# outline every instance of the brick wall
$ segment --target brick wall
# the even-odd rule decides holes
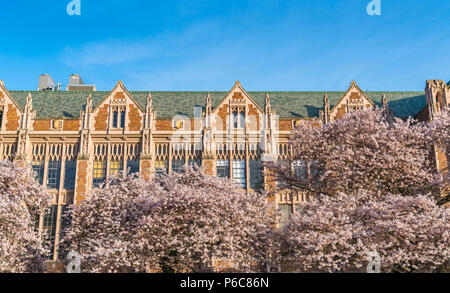
[[[212,176],[216,173],[214,171],[215,167],[215,162],[214,158],[203,158],[202,162],[202,166],[204,169],[205,174]]]
[[[6,116],[7,121],[6,126],[6,130],[9,131],[16,131],[19,129],[19,125],[20,117],[18,111],[14,105],[12,104],[8,104],[8,108]]]
[[[336,114],[335,119],[339,119],[343,117],[346,113],[346,105],[340,105],[342,106],[338,107]]]
[[[283,119],[282,121],[280,118],[279,123],[279,130],[282,131],[288,131],[292,130],[293,120],[289,119],[290,120]]]
[[[76,182],[75,199],[75,203],[79,203],[79,202],[84,200],[87,194],[88,190],[89,179],[89,175],[88,173],[90,169],[89,166],[89,161],[87,160],[83,160],[79,159],[77,160],[76,177]]]
[[[94,127],[96,131],[105,131],[107,130],[108,110],[109,105],[107,104],[104,105],[104,106],[100,108],[95,118],[95,120]]]
[[[228,105],[223,105],[219,110],[217,116],[221,119],[216,119],[216,130],[226,130],[226,126],[227,116],[229,115],[228,110]],[[222,120],[221,121],[221,122],[218,121]],[[219,128],[220,126],[221,128],[221,129]],[[223,125],[220,125],[221,124]]]
[[[447,156],[445,152],[440,148],[437,148],[437,155],[438,167],[439,171],[448,170],[448,165]]]
[[[36,131],[46,131],[50,130],[51,126],[51,120],[35,120],[34,123],[33,129]]]
[[[129,109],[130,107],[129,114],[129,122],[128,129],[131,131],[137,131],[141,130],[142,126],[142,118],[140,114],[139,109],[133,104],[129,104]]]
[[[63,125],[63,130],[66,131],[76,131],[80,130],[81,123],[80,120],[64,120]]]
[[[152,172],[152,160],[150,159],[141,159],[140,162],[140,173],[143,177],[145,179],[150,179]]]
[[[259,131],[259,127],[260,119],[257,108],[250,104],[248,114],[250,118],[250,130],[253,131]]]
[[[161,131],[171,131],[172,129],[172,120],[167,120],[168,119],[164,120],[156,120],[156,130]]]

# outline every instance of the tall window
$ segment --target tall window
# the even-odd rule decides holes
[[[299,160],[297,160],[293,162],[293,168],[295,176],[298,177],[302,178],[306,177],[307,172],[306,171],[306,167],[303,161]]]
[[[201,159],[190,159],[189,158],[188,163],[189,166],[200,167],[202,166],[202,162]]]
[[[241,111],[239,117],[240,115],[239,119],[240,121],[240,128],[245,129],[245,112],[243,111]]]
[[[98,187],[105,182],[106,178],[106,170],[107,164],[106,166],[106,161],[102,160],[96,160],[95,162],[94,160],[93,173],[93,185],[97,187]]]
[[[3,115],[4,112],[3,109],[0,109],[0,129],[2,127]]]
[[[127,162],[128,175],[129,174],[139,173],[140,169],[139,163],[139,159],[129,159]]]
[[[168,161],[166,160],[156,160],[155,165],[155,169],[156,175],[164,175],[168,173]]]
[[[119,172],[123,170],[123,161],[114,161],[114,160],[110,162],[110,170],[109,174],[110,176],[114,176],[118,174]]]
[[[125,116],[126,114],[125,109],[122,109],[121,113],[120,114],[120,128],[125,128]]]
[[[238,114],[237,112],[233,112],[233,128],[238,128]]]
[[[221,178],[227,178],[231,177],[229,175],[230,170],[229,167],[229,160],[227,159],[225,160],[217,160],[217,176]]]
[[[64,184],[64,188],[67,189],[73,189],[75,188],[76,172],[76,160],[69,160],[65,162],[65,167]]]
[[[280,223],[282,226],[286,224],[289,219],[291,219],[294,213],[302,213],[300,212],[304,209],[303,208],[301,205],[297,204],[279,204],[278,206],[278,210],[279,208],[281,218],[280,219]]]
[[[118,109],[117,109],[113,111],[113,115],[112,119],[113,117],[112,126],[114,128],[118,128],[118,120],[119,116],[118,116],[119,114]]]
[[[68,208],[67,206],[61,206],[61,210],[60,225],[60,231],[59,235],[60,235],[59,239],[63,239],[65,234],[65,230],[70,226],[71,219],[70,214],[67,214]]]
[[[125,128],[125,125],[126,111],[125,107],[114,107],[112,111],[112,128]]]
[[[261,165],[260,160],[256,160],[252,159],[249,161],[250,175],[250,187],[253,189],[257,189],[261,188]]]
[[[242,160],[233,160],[233,183],[239,188],[246,188],[246,171],[245,160],[240,159]]]
[[[42,160],[40,161],[36,161],[32,163],[32,169],[34,172],[35,178],[41,185],[43,184],[44,166],[44,161]]]
[[[61,161],[59,160],[50,160],[48,164],[47,188],[54,189],[59,189],[60,180],[61,166]]]
[[[232,112],[232,122],[233,128],[237,129],[238,128],[245,129],[245,110],[243,109],[237,109]]]
[[[177,173],[181,171],[182,171],[183,168],[185,164],[185,160],[183,159],[179,159],[175,160],[172,160],[172,171]]]
[[[48,247],[53,250],[56,232],[57,214],[58,206],[52,206],[52,207],[48,209],[43,218],[43,223],[42,227],[44,235],[45,242],[47,246]]]

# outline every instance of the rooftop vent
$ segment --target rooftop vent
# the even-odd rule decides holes
[[[69,81],[69,85],[83,85],[84,83],[80,75],[78,74],[72,74],[71,76],[70,74]]]
[[[60,85],[57,85],[49,74],[42,74],[39,76],[39,80],[38,91],[54,91],[58,90],[59,86]]]
[[[90,85],[86,84],[85,85],[83,80],[79,74],[71,74],[69,78],[69,84],[66,89],[68,91],[96,91],[96,86],[94,85]]]

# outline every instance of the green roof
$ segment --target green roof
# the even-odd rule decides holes
[[[94,107],[100,104],[110,92],[104,91],[62,91],[58,92],[42,91],[10,91],[10,93],[23,109],[28,93],[31,93],[33,100],[33,107],[36,111],[37,118],[78,118],[85,105],[86,97],[91,93]],[[264,109],[266,92],[270,95],[272,109],[282,118],[310,118],[319,117],[319,111],[323,109],[323,97],[325,92],[290,91],[254,92],[247,92],[260,107]],[[174,92],[150,91],[153,99],[153,106],[158,118],[172,118],[177,115],[186,115],[193,118],[195,107],[204,107],[208,91],[182,91]],[[393,111],[396,116],[404,118],[416,115],[426,106],[425,92],[365,92],[377,105],[381,107],[382,93],[386,94],[389,108]],[[131,91],[130,93],[141,106],[145,108],[148,91]],[[211,92],[212,106],[217,106],[228,93],[224,91]],[[332,108],[346,92],[327,92]]]

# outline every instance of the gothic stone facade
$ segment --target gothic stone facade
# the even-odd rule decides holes
[[[49,230],[51,243],[58,243],[63,220],[61,216],[68,205],[78,203],[87,197],[94,187],[100,185],[110,176],[120,171],[139,172],[147,178],[163,172],[171,173],[188,164],[202,165],[208,174],[230,178],[245,192],[269,187],[268,179],[263,177],[260,162],[290,158],[288,135],[298,121],[305,119],[322,123],[328,123],[343,116],[347,112],[368,107],[386,105],[395,116],[404,118],[412,116],[422,120],[431,120],[435,114],[450,103],[450,86],[439,80],[427,81],[425,92],[363,92],[354,81],[346,92],[247,92],[238,81],[229,92],[129,92],[120,80],[111,92],[90,91],[8,91],[0,80],[0,159],[31,163],[38,179],[54,197],[53,206],[48,213],[40,217],[39,230]],[[305,199],[301,194],[293,198],[280,194],[272,199],[286,215],[290,213]],[[436,148],[436,165],[443,171],[448,166],[446,156]],[[57,245],[54,245],[54,258],[57,258]]]

